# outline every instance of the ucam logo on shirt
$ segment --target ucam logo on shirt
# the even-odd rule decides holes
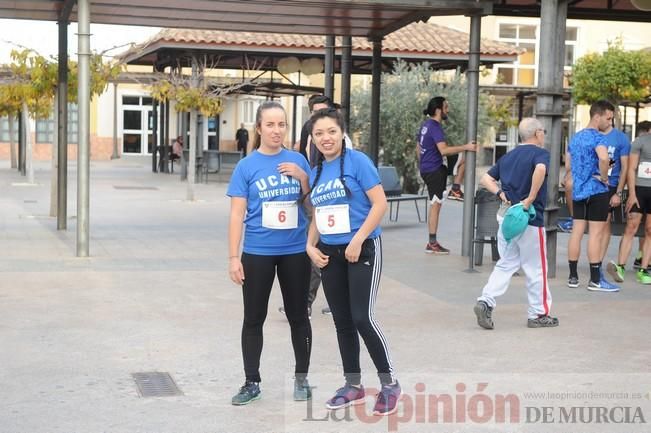
[[[283,175],[269,175],[255,181],[255,184],[258,189],[258,194],[261,199],[264,199],[293,194],[300,194],[301,189],[300,182],[294,178]]]
[[[345,198],[346,194],[344,186],[340,179],[338,178],[323,183],[319,183],[311,192],[311,200],[313,205],[316,206],[325,202],[339,198]]]

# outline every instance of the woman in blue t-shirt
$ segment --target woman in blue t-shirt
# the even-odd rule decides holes
[[[314,209],[308,237],[307,252],[311,259],[322,271],[322,282],[327,300],[333,314],[346,382],[325,405],[330,409],[337,409],[364,402],[365,393],[361,381],[359,334],[361,335],[378,372],[382,387],[375,404],[374,413],[378,415],[387,415],[395,411],[397,401],[401,393],[400,385],[395,378],[386,340],[374,316],[374,307],[378,290],[382,264],[381,232],[380,223],[387,208],[387,202],[376,167],[365,154],[345,147],[343,133],[345,129],[344,120],[336,110],[323,110],[315,113],[311,119],[313,126],[312,133],[313,141],[321,154],[310,176],[311,186],[310,199]]]
[[[307,299],[310,271],[310,261],[305,251],[307,222],[300,199],[309,188],[308,179],[309,165],[301,154],[287,150],[283,145],[287,131],[286,112],[278,102],[265,102],[257,109],[256,124],[255,150],[236,165],[226,194],[231,197],[229,232],[229,274],[232,281],[242,287],[244,306],[244,317],[242,331],[242,348],[246,381],[232,400],[233,405],[244,405],[260,398],[260,361],[263,342],[263,326],[267,313],[269,297],[276,274],[277,275],[290,328],[296,364],[295,369],[294,400],[310,400],[311,393],[307,379],[311,348],[312,333],[307,310]],[[244,238],[241,257],[239,252],[244,224]]]

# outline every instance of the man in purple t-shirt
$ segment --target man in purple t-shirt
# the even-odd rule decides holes
[[[429,232],[429,238],[424,252],[431,254],[449,254],[449,250],[443,247],[437,240],[436,234],[438,226],[439,216],[447,181],[448,169],[443,163],[443,156],[458,154],[464,151],[477,151],[475,142],[459,146],[447,146],[446,138],[441,126],[441,122],[447,119],[449,108],[448,103],[444,97],[437,96],[430,100],[427,107],[422,113],[429,117],[421,126],[418,139],[417,154],[421,176],[428,190],[428,194],[431,201],[428,224]]]

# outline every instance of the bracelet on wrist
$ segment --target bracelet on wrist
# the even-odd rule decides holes
[[[502,198],[500,197],[503,192],[502,188],[501,190],[500,188],[495,194],[498,198]]]
[[[239,256],[237,255],[232,255],[234,256],[229,256],[229,259],[235,258],[239,258]]]

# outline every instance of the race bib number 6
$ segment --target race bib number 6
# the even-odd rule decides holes
[[[275,229],[295,229],[298,225],[298,207],[296,201],[273,201],[269,202],[263,202],[262,207],[262,226],[266,228]]]
[[[320,206],[315,208],[315,217],[316,223],[319,233],[324,235],[349,233],[350,231],[349,205],[347,204],[340,205]]]

